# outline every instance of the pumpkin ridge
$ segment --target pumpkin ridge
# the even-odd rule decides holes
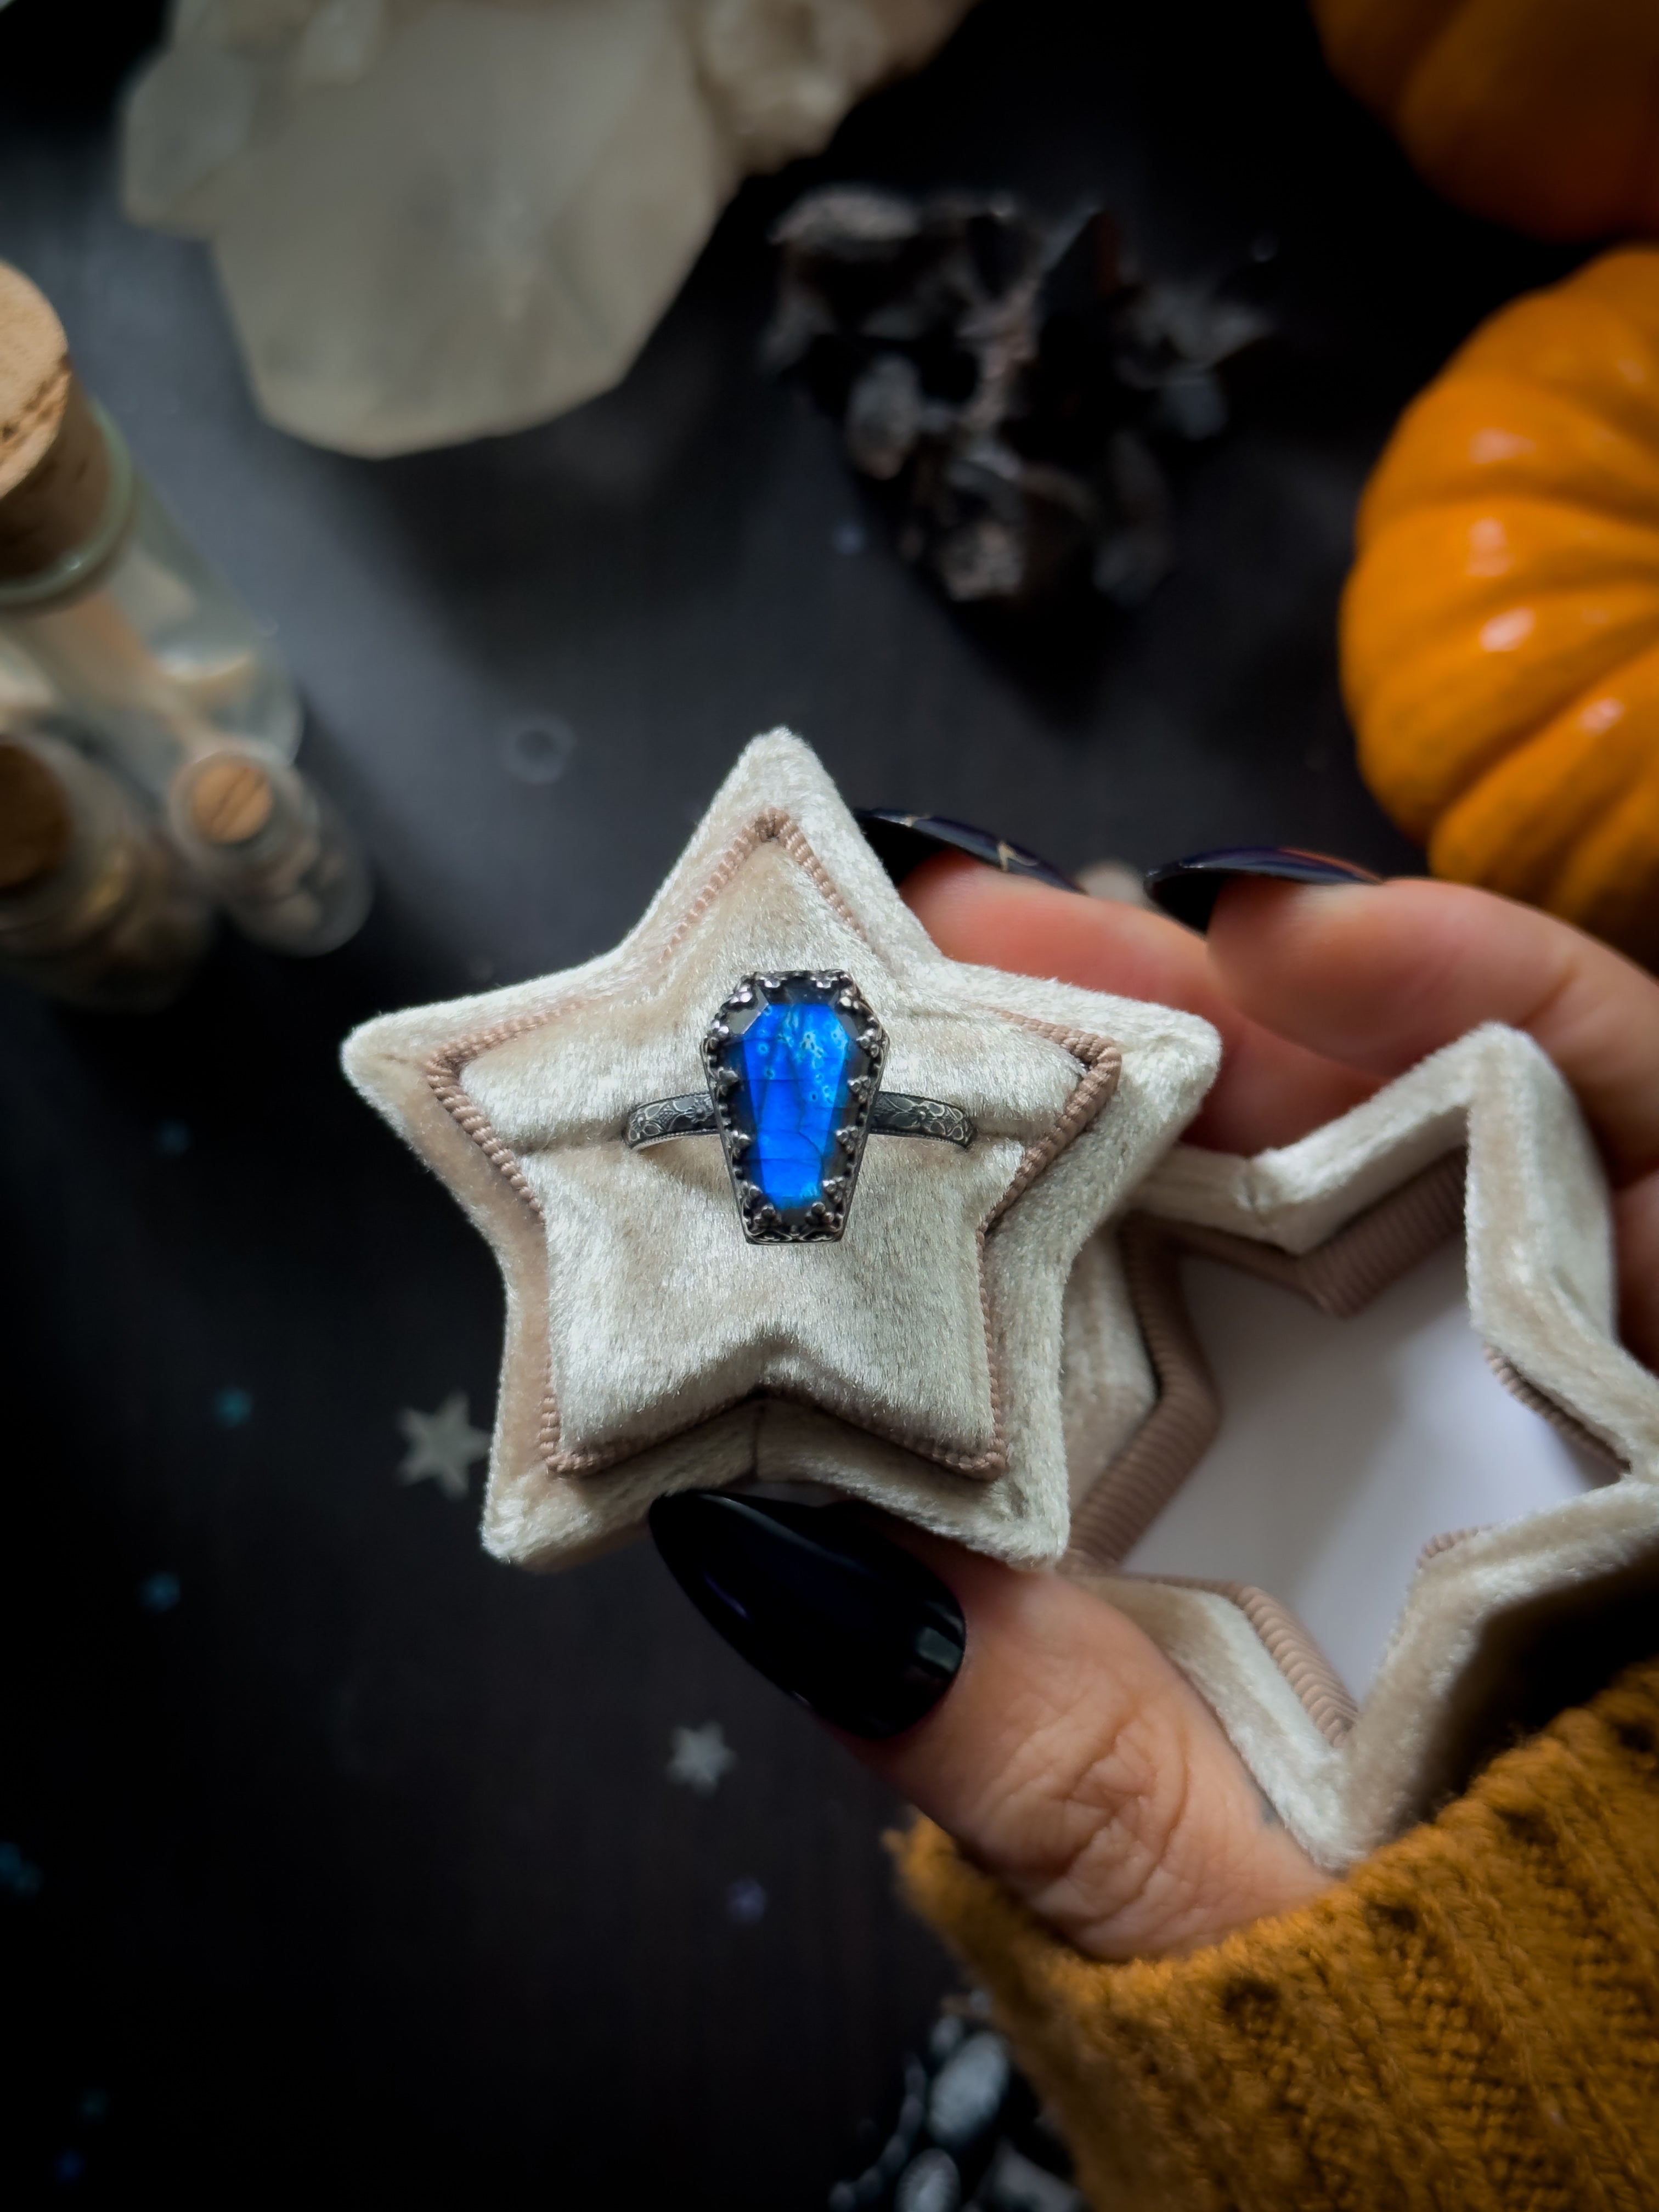
[[[1659,11],[1645,0],[1311,0],[1316,23],[1332,70],[1393,128],[1420,174],[1472,212],[1550,238],[1594,238],[1653,231],[1659,215]]]
[[[1568,629],[1565,636],[1545,634],[1534,654],[1471,654],[1468,624],[1449,627],[1432,644],[1418,636],[1411,654],[1374,653],[1369,684],[1355,666],[1353,647],[1345,635],[1343,656],[1344,694],[1358,731],[1360,767],[1372,790],[1407,834],[1424,842],[1439,813],[1531,731],[1556,718],[1631,658],[1637,644],[1653,635],[1659,616],[1644,594],[1643,608],[1628,617],[1619,631]]]
[[[1608,583],[1633,589],[1659,587],[1659,526],[1570,507],[1562,500],[1443,500],[1402,514],[1359,556],[1400,618],[1418,619],[1435,607],[1462,614],[1490,610],[1504,599],[1543,598],[1565,591],[1593,591]]]
[[[1425,843],[1434,872],[1530,899],[1659,963],[1659,250],[1613,252],[1554,288],[1500,309],[1404,414],[1364,492],[1340,616],[1340,675],[1365,781],[1401,827]]]
[[[1558,391],[1528,386],[1516,377],[1482,370],[1426,396],[1429,402],[1404,414],[1389,452],[1365,488],[1356,520],[1356,543],[1362,554],[1395,519],[1428,508],[1480,499],[1496,502],[1514,499],[1579,507],[1618,520],[1659,528],[1659,454],[1596,410]],[[1490,449],[1477,458],[1472,449],[1483,440]]]
[[[1659,763],[1625,794],[1620,804],[1573,854],[1551,895],[1551,909],[1620,945],[1652,967],[1659,959]]]
[[[1416,535],[1373,550],[1357,566],[1344,599],[1343,653],[1347,678],[1363,699],[1393,670],[1406,682],[1414,678],[1412,655],[1401,648],[1402,632],[1415,649],[1433,656],[1449,644],[1462,644],[1477,682],[1501,681],[1505,670],[1527,669],[1553,685],[1548,672],[1565,654],[1589,653],[1597,667],[1610,666],[1639,651],[1659,622],[1659,550],[1629,579],[1610,562],[1561,568],[1551,577],[1516,564],[1486,575],[1443,573],[1448,534]],[[1385,617],[1375,611],[1378,599],[1385,600]]]
[[[1572,848],[1618,811],[1631,780],[1645,773],[1659,729],[1659,647],[1620,671],[1613,681],[1592,684],[1551,721],[1480,775],[1448,807],[1433,830],[1429,849],[1433,871],[1454,880],[1479,883],[1506,895],[1553,906],[1570,866]]]
[[[1618,300],[1586,291],[1568,303],[1548,293],[1525,295],[1477,330],[1451,359],[1443,374],[1503,374],[1538,390],[1554,392],[1623,420],[1628,413],[1636,427],[1650,434],[1659,422],[1659,331],[1650,331]],[[1659,274],[1659,253],[1642,256]],[[1437,383],[1428,389],[1431,395],[1445,388]]]

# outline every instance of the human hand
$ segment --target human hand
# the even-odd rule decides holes
[[[1206,938],[1139,908],[1082,899],[951,858],[922,866],[904,884],[905,898],[950,957],[1185,1008],[1211,1020],[1224,1039],[1223,1068],[1187,1140],[1244,1154],[1295,1140],[1481,1022],[1499,1021],[1532,1035],[1572,1086],[1601,1149],[1613,1188],[1623,1339],[1639,1359],[1659,1369],[1659,981],[1620,955],[1547,915],[1471,888],[1408,878],[1378,885],[1300,886],[1244,878],[1223,890]]]
[[[1276,1821],[1207,1706],[1146,1636],[1126,1618],[1056,1573],[1021,1573],[906,1526],[849,1510],[793,1516],[748,1501],[696,1496],[660,1503],[653,1522],[669,1562],[715,1626],[768,1673],[842,1729],[848,1747],[954,1836],[965,1851],[1081,1950],[1107,1960],[1185,1952],[1315,1896],[1330,1880]],[[1292,1141],[1480,1022],[1499,1019],[1532,1033],[1574,1086],[1606,1156],[1613,1188],[1626,1340],[1640,1358],[1659,1364],[1659,983],[1565,924],[1476,890],[1408,879],[1371,888],[1236,881],[1222,892],[1206,939],[1143,909],[1085,899],[952,858],[929,861],[905,882],[906,900],[951,957],[1184,1007],[1212,1020],[1224,1036],[1223,1069],[1188,1140],[1243,1152]],[[747,1592],[744,1627],[698,1577],[714,1552],[726,1595]],[[931,1658],[902,1670],[908,1625],[931,1627]]]

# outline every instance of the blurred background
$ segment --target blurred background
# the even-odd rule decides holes
[[[851,803],[957,816],[1076,869],[1257,841],[1310,844],[1389,871],[1422,864],[1362,787],[1338,690],[1335,620],[1358,491],[1401,408],[1485,314],[1578,258],[1484,224],[1437,200],[1325,67],[1301,0],[982,1],[927,67],[855,106],[823,155],[744,183],[626,380],[541,428],[374,461],[304,445],[256,415],[204,247],[123,218],[113,107],[127,74],[162,34],[158,6],[17,0],[0,12],[0,253],[42,287],[146,475],[285,656],[307,708],[301,757],[368,848],[378,901],[361,934],[304,964],[225,935],[175,1006],[143,1022],[100,1020],[0,984],[0,1204],[9,1481],[0,1802],[0,1974],[14,2027],[0,2160],[6,2197],[252,2204],[281,2196],[520,2205],[811,2207],[867,2159],[952,1970],[896,1902],[880,1835],[901,1808],[705,1631],[647,1546],[547,1580],[483,1557],[467,1428],[489,1429],[501,1316],[491,1259],[453,1202],[347,1091],[335,1057],[344,1030],[372,1012],[565,967],[611,945],[635,920],[745,738],[784,722],[811,741]],[[1013,191],[1043,216],[1104,204],[1146,269],[1207,284],[1247,270],[1276,328],[1231,380],[1231,423],[1170,461],[1176,567],[1139,608],[1073,592],[1047,611],[958,607],[902,554],[826,415],[760,360],[777,280],[770,227],[811,185]],[[736,1759],[702,1789],[672,1773],[676,1731],[717,1727]],[[442,1476],[405,1478],[418,1425],[460,1395]]]

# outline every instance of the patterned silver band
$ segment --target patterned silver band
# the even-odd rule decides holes
[[[942,1102],[894,1092],[878,1091],[870,1115],[870,1133],[933,1138],[967,1148],[976,1134],[975,1122],[959,1108]],[[626,1143],[633,1150],[681,1137],[716,1133],[718,1126],[714,1103],[708,1093],[703,1092],[643,1103],[632,1110],[627,1125]]]

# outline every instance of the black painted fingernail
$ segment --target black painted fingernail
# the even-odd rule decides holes
[[[866,837],[896,884],[923,861],[942,852],[961,852],[1000,871],[1073,891],[1082,890],[1076,881],[1029,849],[968,824],[928,814],[909,814],[885,809],[856,809],[856,817]]]
[[[1255,846],[1203,852],[1167,863],[1149,872],[1145,880],[1147,895],[1167,914],[1199,931],[1207,930],[1218,895],[1231,880],[1248,877],[1311,884],[1376,884],[1382,879],[1359,865],[1296,847]]]
[[[816,1507],[716,1492],[686,1492],[657,1499],[648,1514],[652,1534],[668,1569],[710,1624],[757,1670],[825,1721],[853,1735],[872,1741],[891,1737],[915,1724],[937,1704],[957,1675],[965,1649],[964,1616],[948,1587],[920,1561],[845,1506]]]

